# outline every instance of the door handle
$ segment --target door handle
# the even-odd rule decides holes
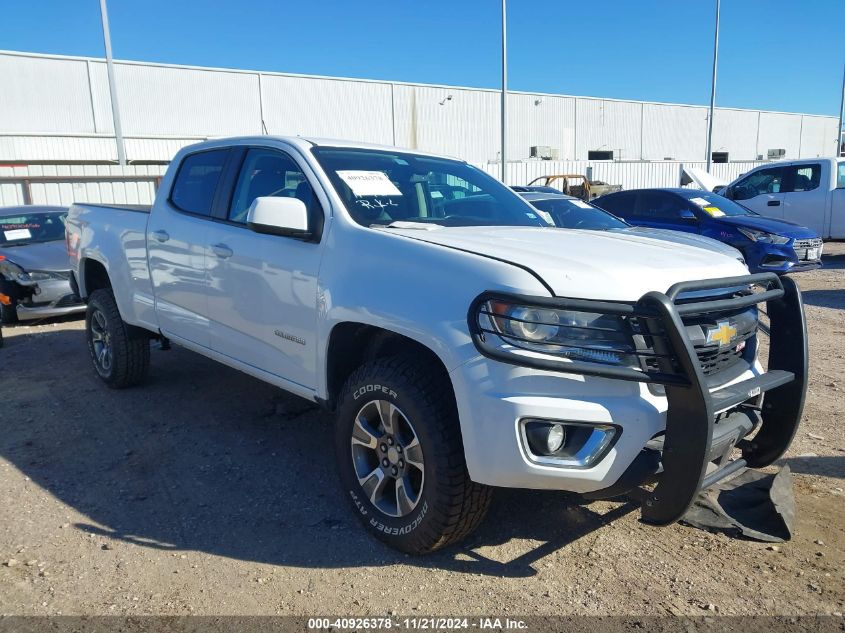
[[[778,200],[770,200],[767,202],[767,206],[780,206],[781,202]]]
[[[233,255],[233,250],[224,244],[220,243],[221,244],[215,244],[210,247],[216,256],[222,259],[227,259]]]
[[[169,234],[163,230],[158,230],[151,233],[153,238],[157,240],[158,242],[163,243],[167,242],[170,238]]]

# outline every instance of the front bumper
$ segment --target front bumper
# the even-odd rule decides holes
[[[817,269],[822,266],[822,259],[823,245],[820,239],[808,239],[804,240],[793,240],[784,245],[764,244],[756,244],[743,250],[749,268],[753,273],[762,272],[773,272],[780,274]]]
[[[84,312],[87,307],[72,289],[69,279],[49,279],[21,287],[31,292],[20,292],[23,297],[17,301],[16,309],[18,318],[22,320],[29,320],[62,316]]]
[[[807,350],[806,327],[800,293],[793,280],[770,274],[678,284],[665,293],[650,292],[633,305],[560,299],[543,300],[548,307],[611,312],[642,318],[659,343],[655,348],[666,356],[659,369],[641,370],[590,363],[515,356],[486,341],[491,335],[472,317],[469,324],[476,345],[483,356],[453,371],[468,469],[473,480],[497,486],[569,490],[599,497],[617,495],[655,476],[658,484],[644,499],[643,519],[664,525],[682,517],[699,491],[743,467],[760,467],[773,463],[788,447],[800,421],[807,385]],[[758,363],[726,384],[710,388],[681,317],[737,309],[765,301],[770,321],[769,369],[765,373]],[[604,456],[588,468],[569,468],[539,464],[529,458],[520,437],[520,419],[530,418],[616,425],[619,436]],[[707,301],[679,301],[681,293],[747,285],[762,284],[765,291],[753,295]],[[742,456],[730,461],[733,444],[742,450]],[[755,428],[759,430],[750,441],[743,437]]]

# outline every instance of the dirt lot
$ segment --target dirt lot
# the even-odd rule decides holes
[[[796,538],[778,548],[678,525],[659,530],[639,523],[636,507],[628,503],[577,504],[572,496],[559,493],[499,491],[486,524],[462,546],[418,560],[395,553],[370,538],[357,523],[335,483],[329,416],[264,384],[184,350],[154,351],[152,378],[144,388],[113,392],[100,385],[87,358],[80,319],[5,329],[0,386],[0,614],[337,614],[341,615],[490,614],[828,614],[845,612],[845,442],[841,428],[845,401],[845,244],[830,244],[825,269],[797,275],[808,306],[812,377],[803,426],[785,461],[793,469],[798,518]]]

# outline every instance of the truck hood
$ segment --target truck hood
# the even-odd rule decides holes
[[[795,223],[783,220],[754,215],[746,215],[742,216],[726,216],[718,218],[719,222],[739,228],[748,228],[762,231],[796,239],[818,238],[819,234],[808,228]]]
[[[62,272],[69,271],[71,267],[65,241],[55,241],[29,244],[11,247],[0,247],[0,255],[5,256],[7,260],[19,266],[27,271],[37,271]]]
[[[506,261],[532,270],[553,289],[556,296],[575,298],[621,301],[634,301],[650,290],[664,292],[676,282],[746,275],[748,269],[735,258],[694,246],[629,233],[535,227],[429,227],[423,228],[383,228],[386,232]]]
[[[683,166],[682,171],[681,184],[684,185],[695,183],[701,190],[713,192],[715,188],[726,185],[725,180],[711,174],[705,170]]]
[[[724,243],[711,238],[696,234],[670,230],[645,227],[629,227],[631,228],[617,229],[616,231],[665,241],[673,243],[700,247],[738,259],[742,258],[742,255],[737,249]]]

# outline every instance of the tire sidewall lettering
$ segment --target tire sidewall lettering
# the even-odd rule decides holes
[[[349,491],[354,504],[362,516],[369,516],[368,522],[372,528],[381,532],[387,535],[396,536],[406,535],[414,531],[422,522],[427,514],[428,506],[427,500],[423,500],[420,508],[413,520],[404,525],[396,526],[387,525],[374,514],[370,514],[365,504],[354,489]]]
[[[353,392],[353,400],[357,401],[362,396],[370,394],[382,394],[387,395],[395,400],[398,399],[398,393],[388,387],[382,385],[370,383],[371,384],[364,385],[360,387]]]

